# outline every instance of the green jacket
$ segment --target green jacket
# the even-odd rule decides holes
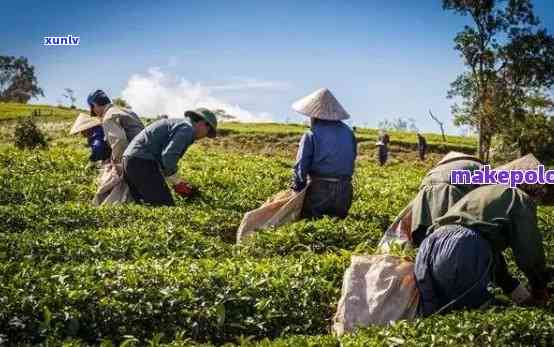
[[[452,206],[466,194],[470,191],[476,188],[476,186],[470,185],[454,185],[450,184],[450,172],[453,170],[459,170],[464,169],[473,170],[478,169],[482,166],[479,162],[467,159],[457,160],[440,165],[429,171],[422,181],[420,185],[418,193],[412,202],[412,215],[411,230],[414,241],[417,244],[423,240],[419,239],[424,236],[428,227],[432,225],[434,220],[444,215],[448,210]]]
[[[510,247],[513,252],[517,265],[524,273],[534,289],[544,288],[547,283],[545,256],[542,241],[542,236],[537,227],[536,204],[525,192],[519,189],[513,189],[503,185],[490,185],[480,187],[468,193],[446,212],[444,216],[435,220],[433,225],[429,228],[428,233],[434,232],[439,226],[452,224],[461,225],[476,231],[490,242],[493,252],[501,252]]]

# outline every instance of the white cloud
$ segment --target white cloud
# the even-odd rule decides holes
[[[154,116],[165,113],[171,117],[181,117],[184,111],[200,107],[205,107],[211,109],[221,109],[234,116],[241,121],[260,122],[272,120],[272,115],[267,112],[252,112],[243,108],[237,104],[229,103],[214,95],[215,91],[231,90],[236,91],[257,88],[268,88],[275,82],[267,82],[251,80],[229,84],[211,86],[168,75],[157,68],[150,68],[146,74],[136,74],[131,76],[121,95],[133,108],[140,116]]]

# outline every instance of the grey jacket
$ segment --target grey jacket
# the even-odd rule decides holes
[[[155,161],[159,164],[163,175],[167,177],[175,175],[177,171],[177,164],[179,160],[184,154],[190,145],[194,144],[195,136],[194,129],[189,122],[182,118],[180,119],[161,119],[150,124],[133,139],[123,154],[124,158],[133,157]]]

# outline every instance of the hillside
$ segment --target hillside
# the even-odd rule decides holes
[[[352,255],[373,252],[384,230],[398,213],[413,197],[423,176],[441,156],[439,144],[427,162],[416,161],[414,152],[404,147],[415,143],[408,134],[391,134],[398,142],[390,164],[379,168],[373,159],[375,130],[363,129],[359,134],[362,143],[354,182],[355,194],[350,216],[343,221],[326,218],[316,221],[301,221],[278,228],[259,232],[241,246],[235,245],[235,234],[244,213],[257,207],[272,195],[288,187],[298,138],[306,128],[294,125],[228,123],[223,125],[223,137],[198,141],[180,162],[180,173],[201,191],[201,196],[191,200],[178,198],[175,208],[154,208],[132,205],[95,208],[90,203],[96,188],[97,170],[86,167],[88,154],[84,139],[66,135],[71,120],[63,116],[43,118],[40,122],[51,141],[47,150],[17,150],[11,144],[8,136],[12,120],[0,124],[0,219],[0,344],[39,344],[77,346],[99,345],[106,346],[177,346],[234,344],[249,346],[397,346],[551,345],[554,340],[554,302],[544,309],[493,307],[483,311],[463,312],[433,317],[411,323],[400,322],[392,326],[361,329],[359,333],[338,339],[328,332],[340,293],[343,275]],[[554,262],[554,209],[540,207],[539,226],[543,234],[549,263]],[[449,137],[448,145],[473,147],[466,138]],[[514,258],[509,254],[509,266],[514,270]]]
[[[8,103],[0,102],[0,121],[4,121],[15,120],[22,117],[34,115],[40,118],[55,119],[70,119],[76,116],[79,111],[86,112],[85,110],[73,109],[65,107],[61,107],[46,105],[23,104],[17,103]]]
[[[230,148],[237,145],[244,150],[249,150],[254,153],[264,152],[273,153],[275,148],[287,151],[292,150],[297,147],[301,134],[306,131],[307,126],[299,124],[257,123],[221,122],[221,132],[224,139],[219,145]],[[78,112],[89,112],[85,110],[77,110],[46,105],[29,105],[13,103],[0,103],[0,123],[5,130],[1,133],[9,138],[15,119],[35,114],[39,117],[39,125],[51,132],[59,131],[62,135],[64,127],[69,130],[71,122]],[[470,153],[476,152],[476,137],[447,136],[447,143],[443,142],[440,134],[423,133],[428,142],[429,152],[440,154],[453,150]],[[393,132],[389,133],[391,137],[391,152],[393,157],[396,152],[403,156],[417,149],[417,142],[415,134],[411,132]],[[356,137],[363,151],[372,151],[378,136],[378,130],[357,127]],[[147,117],[146,122],[151,121]]]

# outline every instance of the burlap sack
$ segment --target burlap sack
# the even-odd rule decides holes
[[[123,177],[119,175],[114,165],[109,164],[102,167],[98,182],[99,186],[92,203],[97,206],[108,204],[116,204],[132,202],[133,200],[128,186]]]
[[[307,187],[297,193],[291,190],[279,192],[271,198],[266,201],[262,206],[257,209],[250,211],[245,214],[237,231],[237,245],[246,237],[253,234],[257,230],[272,227],[276,227],[299,220],[301,213]]]
[[[333,332],[339,336],[347,332],[351,332],[358,327],[366,327],[370,325],[377,325],[384,326],[394,321],[406,319],[410,320],[415,318],[419,300],[419,293],[416,286],[413,270],[414,263],[392,255],[373,255],[371,256],[352,256],[351,264],[345,273],[343,281],[341,297],[338,304],[337,312],[333,319]]]

